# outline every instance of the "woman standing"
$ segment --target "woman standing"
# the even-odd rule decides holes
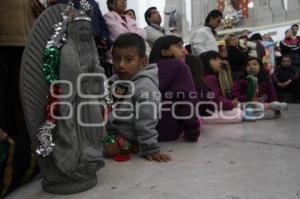
[[[214,51],[218,52],[218,44],[216,38],[216,29],[221,25],[221,21],[223,17],[223,13],[218,10],[212,10],[208,15],[206,18],[204,26],[197,30],[192,36],[191,40],[192,54],[198,56],[205,52],[213,50]]]

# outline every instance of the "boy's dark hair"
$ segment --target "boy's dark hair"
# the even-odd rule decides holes
[[[146,45],[144,39],[139,35],[135,33],[123,33],[125,34],[121,34],[115,41],[113,45],[112,52],[113,52],[115,48],[136,48],[140,57],[146,57]]]
[[[294,24],[290,27],[292,28],[297,27],[299,30],[299,25],[298,24]]]
[[[223,15],[221,11],[217,10],[213,10],[211,11],[210,11],[205,20],[205,25],[208,26],[211,19],[215,19],[215,18],[219,17],[223,18]]]
[[[210,60],[213,59],[218,58],[222,59],[221,58],[218,52],[214,51],[208,51],[206,52],[201,54],[200,57],[203,63],[204,67],[204,73],[208,74],[215,75],[215,74],[210,64]]]
[[[255,57],[250,57],[247,59],[244,69],[245,67],[244,74],[244,79],[246,79],[248,75],[247,71],[246,70],[247,65],[250,61],[254,60],[258,61],[260,69],[260,71],[258,75],[258,82],[264,82],[269,81],[270,78],[269,78],[267,74],[263,63],[259,58]]]
[[[150,21],[147,19],[151,17],[152,13],[153,10],[157,10],[157,8],[155,7],[151,7],[147,9],[144,15],[145,20],[148,25],[150,25]]]
[[[204,72],[202,60],[198,57],[193,55],[187,54],[185,60],[185,62],[189,67],[193,77],[194,83],[196,87],[197,88],[201,88],[205,86],[206,85],[204,80],[203,77]]]
[[[115,3],[115,0],[107,0],[107,7],[109,11],[112,11]]]
[[[263,39],[262,35],[260,33],[256,33],[254,34],[250,37],[250,41],[262,41]]]
[[[161,51],[164,49],[168,49],[171,45],[182,43],[182,44],[184,43],[182,39],[182,38],[179,37],[174,35],[169,35],[161,37],[160,38],[156,40],[152,48],[150,55],[149,62],[152,63],[158,63],[161,59],[165,58],[169,58],[171,57],[166,57],[162,55]]]
[[[133,9],[129,9],[124,12],[125,15],[130,12],[134,12],[133,13],[136,18],[136,14],[134,10]]]

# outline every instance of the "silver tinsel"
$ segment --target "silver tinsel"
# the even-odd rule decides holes
[[[61,49],[64,44],[67,40],[66,36],[67,26],[71,19],[71,9],[73,9],[73,4],[70,0],[68,4],[63,13],[61,14],[63,19],[62,21],[54,25],[54,30],[55,30],[54,34],[50,37],[50,39],[47,43],[46,48],[55,47]]]
[[[104,86],[104,97],[105,103],[106,103],[108,107],[112,107],[113,103],[114,103],[113,99],[113,95],[111,90],[111,86],[109,85],[109,81],[105,81]]]
[[[80,0],[80,4],[81,10],[85,12],[86,13],[90,11],[91,10],[91,6],[89,2],[86,0]]]
[[[53,123],[48,121],[47,120],[43,126],[39,128],[39,131],[37,135],[38,140],[40,145],[39,146],[36,150],[37,155],[41,157],[45,157],[49,156],[54,149],[55,145],[54,141],[53,143],[53,139],[52,130],[57,126]]]
[[[56,126],[54,122],[46,121],[39,129],[37,135],[37,137],[39,144],[38,148],[36,150],[36,154],[40,157],[44,157],[42,158],[49,156],[54,149],[55,145],[54,141],[53,143],[53,138],[52,131],[55,127]],[[60,22],[54,25],[54,30],[55,30],[54,34],[50,37],[50,39],[47,43],[46,48],[54,47],[60,49],[64,44],[67,40],[66,37],[66,33],[68,22],[69,24],[71,14],[70,11],[73,7],[73,3],[69,2],[67,6],[61,15],[63,19],[62,22]]]

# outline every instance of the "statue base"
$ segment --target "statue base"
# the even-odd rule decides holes
[[[49,185],[44,184],[44,182],[42,182],[43,189],[47,192],[54,194],[74,194],[86,191],[90,189],[91,189],[97,185],[97,176],[95,175],[88,180],[83,182],[69,182],[57,184]]]

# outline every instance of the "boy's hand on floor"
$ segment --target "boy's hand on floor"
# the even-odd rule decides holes
[[[168,155],[159,153],[155,153],[157,154],[154,154],[146,156],[145,157],[148,161],[152,161],[163,162],[167,162],[171,161],[171,157]]]

